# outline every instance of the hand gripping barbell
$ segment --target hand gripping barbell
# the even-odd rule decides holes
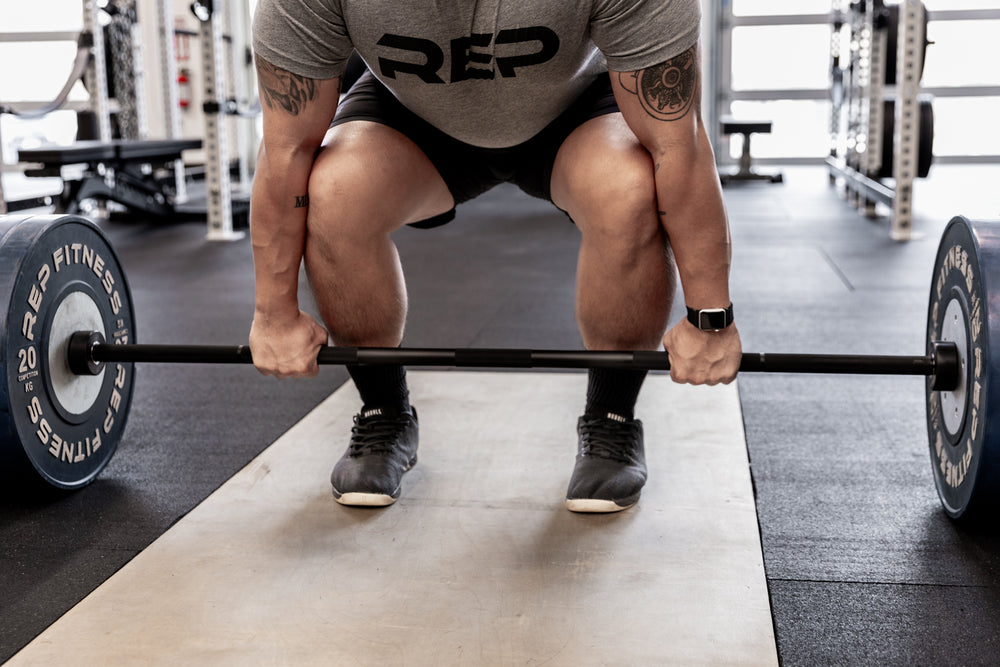
[[[109,242],[94,224],[79,216],[0,216],[0,364],[6,372],[0,387],[0,446],[12,448],[47,482],[61,488],[78,488],[92,481],[111,458],[121,438],[131,402],[135,363],[253,363],[248,346],[137,345],[130,291],[120,261]],[[946,227],[935,263],[928,315],[927,354],[920,356],[882,356],[744,353],[740,372],[885,374],[926,376],[927,421],[935,484],[947,514],[955,518],[974,514],[996,503],[1000,492],[1000,434],[994,433],[994,374],[1000,373],[1000,360],[994,363],[989,355],[1000,326],[993,322],[988,295],[1000,290],[985,267],[999,265],[1000,225],[957,217]],[[620,352],[558,350],[355,348],[323,347],[317,357],[320,364],[404,364],[414,366],[557,368],[612,367],[669,371],[667,352],[634,351]]]

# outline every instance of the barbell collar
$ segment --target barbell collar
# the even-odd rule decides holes
[[[94,376],[99,375],[105,366],[104,362],[96,361],[93,356],[93,347],[105,343],[105,338],[100,332],[94,331],[90,332],[78,331],[71,335],[68,342],[68,364],[71,372],[77,375],[89,375]]]
[[[936,391],[953,391],[957,389],[962,379],[960,355],[958,345],[951,341],[936,341],[931,343],[932,349],[932,356],[934,360],[934,372],[932,376],[931,390]]]
[[[316,360],[322,365],[356,364],[496,368],[558,368],[565,369],[620,368],[640,370],[670,370],[668,353],[661,351],[594,351],[468,348],[462,349],[321,347]],[[740,372],[903,375],[933,377],[932,388],[938,391],[950,391],[957,387],[959,380],[959,353],[955,343],[933,343],[931,354],[923,356],[838,355],[743,353]],[[79,332],[73,336],[69,350],[70,368],[79,374],[94,373],[93,369],[106,362],[253,364],[249,346],[110,345],[94,332]]]

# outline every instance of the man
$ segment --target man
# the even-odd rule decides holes
[[[674,381],[712,384],[732,381],[738,369],[741,342],[733,321],[728,284],[730,249],[728,226],[712,151],[700,117],[699,4],[691,0],[259,0],[254,21],[254,41],[264,127],[251,210],[257,301],[249,340],[258,370],[277,377],[315,376],[317,349],[329,339],[341,346],[399,346],[407,310],[404,279],[391,234],[405,224],[428,228],[451,220],[455,206],[506,180],[564,210],[581,231],[576,311],[584,343],[588,349],[657,349],[662,342],[669,351]],[[609,512],[633,506],[646,479],[642,425],[632,414],[645,372],[604,369],[590,371],[584,414],[578,422],[578,453],[565,502],[572,511]],[[355,420],[350,445],[331,475],[335,499],[347,505],[390,505],[399,495],[402,476],[417,460],[417,412],[410,406],[403,367],[359,366],[348,368],[365,405]],[[297,276],[303,259],[326,329],[297,308]],[[340,101],[340,78],[354,49],[370,68]],[[680,275],[690,316],[666,332],[676,273]]]

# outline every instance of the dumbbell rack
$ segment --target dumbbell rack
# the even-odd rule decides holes
[[[850,3],[840,0],[831,45],[835,87],[840,82],[841,89],[834,94],[831,115],[831,131],[834,137],[834,147],[827,162],[832,178],[844,180],[847,198],[868,216],[874,216],[877,203],[892,208],[891,238],[902,241],[911,238],[913,229],[913,184],[917,174],[920,122],[919,94],[925,33],[925,10],[921,0],[905,0],[901,1],[897,53],[888,53],[888,27],[878,20],[884,8],[882,0],[866,0]],[[895,58],[897,75],[893,164],[894,187],[887,185],[875,177],[882,169],[882,139],[885,122],[883,102],[886,92],[886,71],[889,58]],[[844,53],[845,43],[837,38],[844,29],[850,32],[848,53]]]

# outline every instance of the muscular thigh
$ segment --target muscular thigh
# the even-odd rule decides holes
[[[582,124],[569,135],[558,151],[553,168],[551,187],[553,203],[567,212],[585,232],[589,226],[641,214],[644,219],[656,219],[656,202],[653,161],[651,157],[628,126],[619,112],[594,118]]]
[[[385,231],[447,213],[455,206],[452,196],[437,170],[417,145],[400,132],[380,123],[359,120],[341,124],[331,128],[315,161],[309,184],[310,208],[309,219],[311,232],[320,227],[338,226],[347,231],[352,227],[360,226],[359,232]]]

